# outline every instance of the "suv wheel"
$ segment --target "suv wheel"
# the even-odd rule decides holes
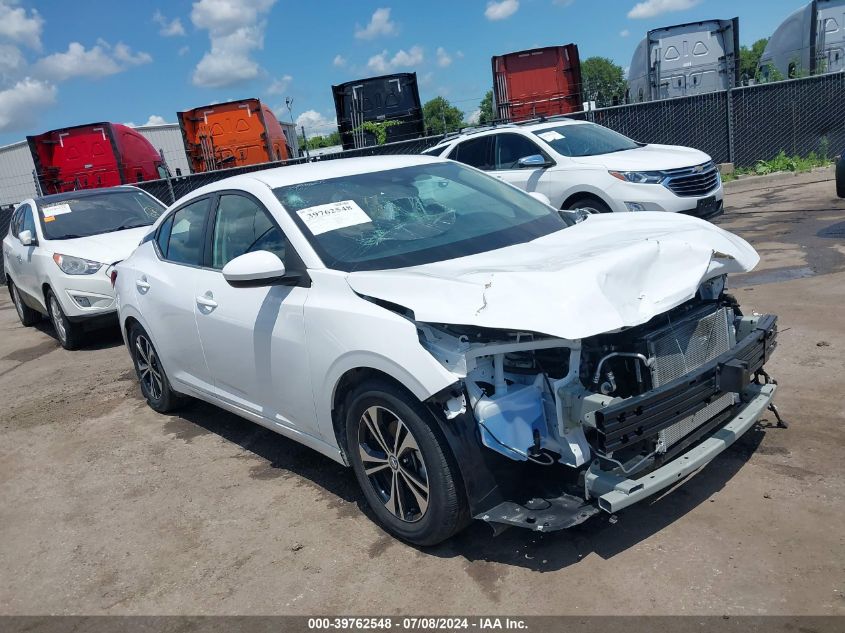
[[[604,213],[608,213],[612,212],[609,206],[597,198],[589,197],[585,197],[574,200],[567,206],[567,210],[574,210],[581,209],[591,214]]]
[[[381,381],[368,381],[359,386],[349,397],[346,419],[346,438],[349,456],[353,469],[369,505],[382,525],[390,532],[401,539],[419,545],[433,545],[447,539],[466,525],[466,505],[460,492],[458,468],[446,442],[433,427],[430,414],[423,405],[394,385]]]
[[[9,279],[9,288],[12,300],[22,325],[30,327],[41,321],[42,315],[40,312],[29,307],[24,303],[17,288],[13,282]]]
[[[129,337],[131,356],[140,384],[142,393],[149,406],[156,411],[164,413],[174,410],[183,403],[183,398],[172,389],[159,357],[146,331],[137,324],[132,327]]]
[[[48,311],[59,341],[63,348],[70,350],[78,348],[83,343],[83,332],[80,326],[69,321],[64,313],[58,300],[53,292],[48,290],[46,295]]]

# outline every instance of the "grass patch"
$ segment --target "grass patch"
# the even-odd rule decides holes
[[[734,173],[723,175],[723,182],[729,182],[736,179],[740,176],[757,175],[765,175],[778,172],[791,172],[795,173],[806,172],[818,167],[824,167],[832,164],[833,160],[824,155],[813,152],[804,157],[798,156],[789,156],[782,150],[777,156],[768,161],[760,160],[754,166],[735,169]]]

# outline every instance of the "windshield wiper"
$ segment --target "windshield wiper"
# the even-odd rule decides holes
[[[117,231],[133,229],[134,228],[139,228],[150,225],[146,223],[136,224],[138,223],[127,223],[119,226],[115,228],[104,231],[104,233],[117,232]]]

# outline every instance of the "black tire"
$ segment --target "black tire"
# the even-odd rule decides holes
[[[598,198],[590,196],[583,196],[572,201],[566,206],[566,210],[570,210],[583,209],[590,213],[611,213],[612,211],[610,207]]]
[[[154,410],[161,413],[171,412],[184,404],[186,398],[173,390],[149,336],[140,325],[136,324],[131,327],[129,335],[130,350],[135,370],[140,383],[142,393],[149,406]]]
[[[11,298],[22,325],[26,327],[31,327],[38,323],[42,320],[42,314],[38,311],[31,308],[25,304],[20,296],[19,292],[13,282],[9,278],[8,285]]]
[[[79,348],[84,342],[84,332],[81,326],[70,322],[65,315],[57,298],[53,292],[49,290],[45,293],[45,298],[48,309],[48,314],[53,324],[58,339],[62,347],[68,350],[74,350]]]
[[[384,528],[398,538],[417,545],[426,546],[437,544],[457,533],[467,525],[467,507],[460,483],[459,469],[445,440],[437,429],[429,411],[412,396],[400,388],[386,381],[374,380],[362,383],[348,396],[346,409],[345,429],[349,458],[367,502]],[[381,434],[381,441],[376,437],[367,421],[373,419]],[[379,450],[386,443],[393,451]],[[369,473],[365,472],[365,452]]]

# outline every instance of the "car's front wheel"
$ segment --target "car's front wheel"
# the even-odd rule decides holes
[[[593,196],[587,197],[586,196],[572,201],[567,205],[566,210],[576,210],[580,209],[592,214],[605,213],[609,213],[612,211],[610,207],[600,199],[592,197]]]
[[[369,381],[362,384],[350,395],[346,412],[346,437],[350,460],[357,479],[370,506],[382,525],[395,536],[418,545],[432,545],[447,539],[466,525],[466,505],[460,488],[458,468],[445,440],[433,427],[434,422],[425,407],[401,389],[385,381]]]
[[[140,383],[142,393],[149,406],[156,411],[164,413],[174,410],[183,403],[184,398],[172,389],[168,378],[161,363],[160,358],[147,332],[140,325],[136,324],[131,328],[129,336],[130,349],[135,370]]]
[[[56,296],[52,291],[47,291],[47,306],[49,311],[49,315],[60,343],[63,348],[70,350],[77,349],[83,343],[84,333],[80,326],[69,321],[64,313]]]
[[[42,318],[42,314],[26,305],[23,301],[17,288],[13,282],[9,279],[9,288],[12,300],[22,325],[30,327],[40,322]]]

